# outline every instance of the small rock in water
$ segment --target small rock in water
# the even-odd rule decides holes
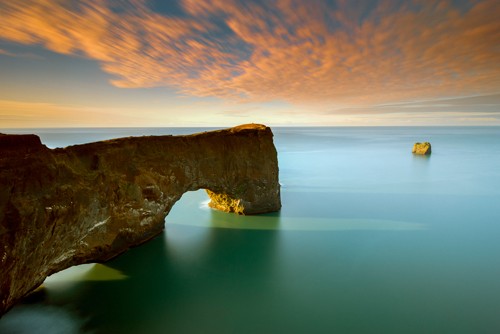
[[[431,154],[431,145],[429,142],[425,142],[421,143],[418,142],[414,144],[413,148],[412,153],[417,154],[423,155],[427,155]]]

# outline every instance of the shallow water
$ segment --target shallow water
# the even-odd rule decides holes
[[[279,158],[283,209],[278,213],[245,217],[217,212],[207,208],[207,195],[202,191],[186,193],[166,219],[166,230],[161,236],[103,265],[85,265],[51,276],[36,293],[0,319],[0,333],[403,333],[498,333],[500,329],[500,207],[500,127],[484,127],[376,128],[273,128]],[[196,132],[200,129],[51,129],[34,131],[51,147],[131,135]],[[434,150],[430,157],[412,156],[411,149],[415,141],[431,141]]]

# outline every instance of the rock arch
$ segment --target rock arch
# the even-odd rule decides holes
[[[207,189],[211,200],[210,206],[219,210],[244,214],[255,214],[280,210],[281,206],[277,156],[271,129],[263,125],[249,124],[228,129],[185,136],[152,136],[123,138],[51,150],[44,146],[36,135],[0,135],[0,315],[7,311],[13,304],[42,283],[48,275],[77,264],[105,261],[132,247],[145,242],[160,233],[164,228],[165,218],[174,204],[187,191]]]

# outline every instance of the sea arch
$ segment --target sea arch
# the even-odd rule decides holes
[[[206,189],[211,199],[210,206],[216,209],[241,214],[254,214],[277,211],[281,208],[277,155],[271,129],[263,125],[249,124],[228,129],[185,136],[152,136],[123,138],[51,150],[41,144],[39,138],[33,135],[0,135],[0,246],[0,264],[2,268],[0,279],[0,316],[20,299],[43,282],[48,275],[78,264],[105,261],[132,247],[145,242],[163,231],[166,217],[175,203],[185,192]]]

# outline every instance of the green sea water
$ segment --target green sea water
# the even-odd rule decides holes
[[[165,232],[147,244],[133,249],[105,264],[90,264],[72,268],[48,278],[39,290],[0,319],[0,333],[493,333],[500,333],[500,127],[433,127],[429,128],[377,127],[373,128],[274,128],[275,142],[278,152],[283,207],[281,212],[256,216],[240,216],[214,211],[207,207],[208,196],[202,191],[186,193],[167,217]],[[197,132],[201,129],[32,129],[51,147],[131,135]],[[413,156],[410,149],[415,141],[431,141],[433,152],[430,157]]]

